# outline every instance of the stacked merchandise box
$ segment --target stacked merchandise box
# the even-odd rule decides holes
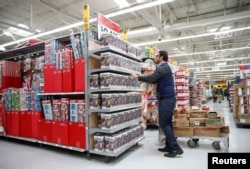
[[[243,75],[246,79],[239,84],[235,84],[234,87],[234,116],[238,121],[237,125],[240,126],[239,124],[245,125],[249,125],[250,123],[250,86],[250,80],[248,76],[247,75]]]
[[[189,103],[190,94],[188,89],[189,85],[188,74],[186,71],[176,71],[175,74],[175,83],[176,87],[177,103],[177,107],[182,107],[191,105]]]
[[[154,125],[158,126],[158,109],[157,107],[158,103],[156,95],[156,84],[146,83],[145,82],[141,84],[142,90],[142,116],[143,120],[142,122],[145,129],[149,123],[149,125]],[[156,66],[153,61],[154,60],[148,59],[144,61],[142,65],[142,71],[144,75],[148,75],[154,72],[156,68]]]
[[[175,109],[174,114],[174,132],[176,136],[176,137],[197,136],[197,137],[201,136],[210,137],[220,137],[221,133],[221,128],[226,127],[224,123],[224,119],[223,114],[216,112],[211,112],[208,107],[204,106],[200,110],[197,106],[197,109],[189,109],[187,106],[179,109]]]
[[[101,55],[101,64],[99,69],[93,71],[102,72],[99,74],[91,77],[91,88],[96,90],[90,90],[90,94],[89,101],[90,101],[89,130],[90,152],[94,154],[98,154],[110,156],[117,156],[128,149],[128,148],[137,143],[143,138],[143,127],[139,124],[141,120],[137,118],[140,113],[134,110],[141,107],[142,98],[140,93],[138,91],[138,82],[134,81],[129,75],[131,73],[140,72],[136,66],[138,65],[137,50],[130,46],[124,41],[110,35],[101,39],[101,49],[97,50],[95,54]],[[96,85],[96,80],[99,76],[99,85]],[[137,64],[134,64],[136,60]]]
[[[7,61],[5,60],[0,63],[0,91],[1,91],[7,88],[12,87],[17,88],[21,87],[21,80],[22,82],[21,75],[21,62],[17,62]]]

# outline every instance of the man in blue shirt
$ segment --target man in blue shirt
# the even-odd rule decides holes
[[[168,54],[167,51],[158,51],[160,52],[156,55],[155,62],[157,65],[156,71],[150,75],[146,76],[140,76],[137,74],[132,74],[133,78],[138,78],[139,81],[141,81],[149,83],[156,83],[157,85],[156,91],[157,91],[158,106],[159,126],[163,131],[166,137],[166,141],[165,146],[164,148],[159,148],[158,150],[162,152],[168,152],[163,156],[170,157],[176,157],[174,156],[183,154],[183,151],[177,142],[175,136],[173,132],[173,126],[172,121],[173,111],[176,105],[176,101],[174,81],[171,69],[167,62],[168,58]]]

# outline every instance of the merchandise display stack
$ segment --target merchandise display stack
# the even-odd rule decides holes
[[[90,122],[89,127],[90,149],[90,153],[103,155],[107,157],[116,157],[125,151],[130,147],[138,143],[142,139],[144,138],[143,131],[143,127],[141,124],[141,115],[142,97],[140,92],[141,90],[139,81],[130,76],[131,73],[141,74],[141,68],[139,62],[141,57],[140,53],[141,53],[140,49],[133,47],[120,39],[112,36],[106,36],[101,41],[101,48],[91,52],[100,56],[101,64],[99,69],[92,69],[90,72],[91,74],[89,78],[90,82],[89,111],[89,116]]]
[[[241,65],[240,67],[241,73],[240,71],[242,80],[239,84],[235,84],[234,87],[234,115],[236,123],[238,127],[249,126],[250,124],[250,79],[249,72],[250,74],[250,69],[247,69],[249,65]]]
[[[203,95],[203,87],[201,82],[199,81],[196,82],[197,92],[197,106],[200,107],[201,107]]]
[[[190,110],[187,105],[186,107],[181,108],[177,109],[174,110],[174,132],[176,137],[188,137],[193,138],[187,141],[187,143],[189,147],[194,147],[196,146],[199,139],[200,138],[206,138],[214,140],[213,145],[212,143],[213,148],[218,149],[220,148],[219,141],[222,139],[226,145],[226,149],[227,148],[228,142],[228,135],[222,135],[224,134],[228,134],[229,132],[229,127],[224,125],[224,119],[223,114],[222,114],[218,112],[209,111],[209,107],[204,106],[200,109],[199,107],[193,106]]]
[[[3,91],[2,95],[6,121],[5,126],[5,136],[28,141],[36,142],[78,151],[85,151],[86,147],[86,122],[89,119],[86,116],[84,90],[85,92],[85,65],[84,56],[85,35],[83,32],[75,34],[71,33],[71,35],[51,40],[16,50],[16,53],[23,53],[23,57],[18,55],[15,62],[5,61],[1,62],[1,67],[5,71],[1,71],[3,81],[7,79],[10,83],[19,86],[8,86]],[[19,73],[23,77],[15,77],[12,72],[13,77],[5,76],[11,73],[7,73],[13,69],[19,69],[14,71]],[[93,49],[101,47],[89,40],[89,48]],[[89,57],[90,67],[94,67],[96,60],[95,58]],[[15,56],[7,52],[2,54],[6,58]]]
[[[156,96],[156,84],[147,83],[143,82],[141,85],[142,91],[142,116],[143,120],[142,123],[145,129],[146,127],[147,129],[147,125],[151,125],[158,126],[158,107],[157,109],[158,104]],[[143,75],[147,75],[152,74],[155,70],[156,66],[152,60],[150,59],[148,59],[144,61],[142,65],[142,69]]]
[[[197,90],[196,81],[193,77],[189,77],[189,84],[190,98],[190,106],[197,106],[198,101],[197,100]]]
[[[231,111],[234,111],[234,98],[235,96],[234,92],[234,88],[230,88],[229,91],[229,96],[230,94],[229,99],[229,107]]]
[[[179,71],[175,72],[175,85],[176,89],[177,103],[177,107],[183,107],[191,105],[189,104],[189,100],[190,96],[189,90],[188,73],[185,71]]]

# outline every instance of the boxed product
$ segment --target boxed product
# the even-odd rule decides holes
[[[116,82],[115,77],[116,75],[112,73],[101,73],[100,76],[100,88],[109,88],[116,87]]]
[[[216,137],[220,137],[220,128],[203,127],[194,127],[194,135],[197,136],[201,136]]]
[[[220,133],[227,134],[231,133],[230,132],[230,130],[229,126],[224,126],[220,128]]]
[[[52,110],[51,101],[49,100],[43,100],[42,102],[43,108],[44,116],[46,120],[52,120],[53,118],[52,114]]]
[[[89,76],[90,82],[90,89],[98,89],[99,87],[99,75],[97,74],[93,75],[91,75]]]
[[[116,68],[117,66],[116,62],[117,60],[117,56],[115,54],[108,52],[104,53],[101,53],[101,68]]]
[[[206,126],[206,118],[190,118],[190,125],[191,127],[198,126]]]
[[[194,132],[193,127],[174,127],[174,133],[176,137],[181,136],[179,137],[184,136],[194,136]]]
[[[111,114],[106,114],[102,113],[101,115],[101,119],[102,125],[101,124],[102,127],[100,128],[105,129],[111,129],[115,127],[115,116]]]
[[[218,127],[219,128],[224,126],[224,119],[222,116],[221,118],[213,119],[206,119],[206,127]]]
[[[53,116],[53,120],[58,121],[62,120],[60,119],[61,117],[61,100],[59,99],[54,99],[56,100],[52,100],[52,105],[53,103],[52,110]]]
[[[63,121],[68,121],[69,117],[68,118],[69,114],[69,105],[70,103],[69,98],[61,98],[61,115],[60,120]]]
[[[189,120],[184,120],[186,121],[182,120],[179,120],[177,118],[174,122],[174,127],[189,127]]]
[[[85,121],[85,109],[86,111],[85,106],[85,100],[77,100],[77,112],[78,122],[80,123],[84,123]]]
[[[191,110],[190,113],[190,117],[193,118],[207,118],[207,111],[205,110]]]
[[[101,135],[95,135],[94,138],[94,150],[97,151],[104,151],[105,145],[105,138],[104,140],[105,137]]]
[[[109,136],[105,136],[105,151],[108,152],[114,152],[118,147],[116,139],[118,139],[113,135]]]
[[[90,94],[89,98],[90,100],[89,99],[90,105],[90,109],[99,109],[100,107],[100,99],[98,94]]]
[[[250,114],[240,114],[239,120],[240,118],[240,123],[250,124]]]

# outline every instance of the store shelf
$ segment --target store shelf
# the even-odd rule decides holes
[[[133,125],[136,124],[140,123],[142,120],[141,118],[137,118],[139,119],[135,119],[126,123],[122,124],[119,125],[114,128],[110,129],[103,129],[99,127],[100,128],[93,128],[89,130],[90,134],[97,133],[97,132],[110,134],[113,133],[114,133],[120,130],[124,129]]]
[[[39,93],[38,95],[42,96],[55,95],[78,95],[85,94],[85,92],[64,92],[60,93]]]
[[[127,74],[125,75],[132,74],[139,74],[141,73],[136,71],[125,69],[120,68],[122,67],[117,68],[113,67],[115,68],[110,67],[109,68],[93,69],[89,71],[90,75],[96,73],[109,72],[118,73]]]
[[[113,112],[118,111],[129,109],[140,107],[142,106],[142,103],[137,103],[139,104],[135,104],[126,106],[124,104],[124,106],[108,109],[90,109],[89,111],[90,113],[94,112],[105,113],[109,113]]]
[[[133,140],[127,144],[125,145],[124,145],[117,150],[113,152],[100,151],[90,150],[90,153],[101,155],[105,156],[116,157],[118,156],[127,150],[131,147],[137,144],[137,143],[145,138],[145,136],[141,136],[141,137],[134,140]]]
[[[142,89],[138,89],[128,88],[120,87],[122,88],[108,88],[96,89],[92,89],[88,90],[91,92],[89,93],[105,92],[127,92],[125,91],[134,92],[138,92],[142,91]]]
[[[41,144],[48,145],[52,146],[66,149],[71,150],[82,152],[85,152],[86,150],[86,149],[74,147],[62,145],[48,142],[40,141],[36,141]]]
[[[126,53],[120,49],[110,46],[106,46],[108,47],[102,47],[99,49],[90,51],[90,55],[94,54],[96,55],[100,55],[102,53],[106,52],[110,52],[121,55],[127,58],[129,58],[133,60],[139,61],[143,61],[141,59],[137,58],[136,57],[136,56]]]

